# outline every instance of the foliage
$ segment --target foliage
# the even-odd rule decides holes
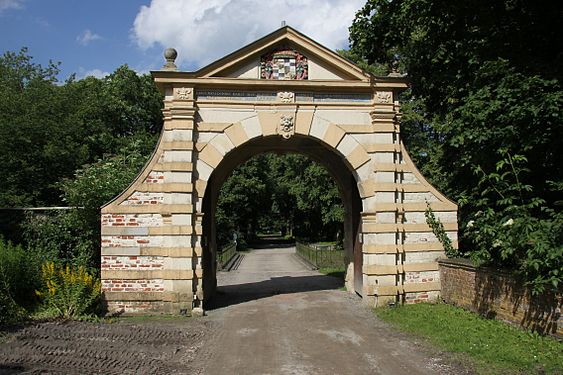
[[[458,250],[453,247],[452,242],[446,232],[442,223],[436,217],[429,203],[427,201],[427,208],[425,212],[426,221],[430,228],[432,229],[433,233],[443,246],[446,254],[449,257],[455,257],[459,255]]]
[[[508,61],[519,71],[528,72],[532,76],[538,74],[548,79],[562,76],[561,56],[562,36],[557,30],[561,22],[561,4],[544,0],[532,2],[504,0],[488,1],[471,0],[461,3],[444,0],[368,0],[363,8],[358,12],[350,30],[352,51],[368,61],[389,65],[397,59],[402,70],[407,72],[413,81],[414,95],[423,97],[432,113],[447,112],[461,103],[463,98],[473,89],[472,84],[483,64],[500,59]]]
[[[139,76],[125,65],[103,79],[91,77],[77,81],[72,78],[63,83],[57,81],[58,66],[51,63],[46,69],[32,61],[25,48],[18,53],[6,52],[0,59],[0,158],[0,165],[8,172],[3,178],[3,187],[0,191],[0,207],[59,205],[61,192],[59,182],[63,178],[70,178],[78,168],[87,163],[95,162],[106,154],[114,152],[128,143],[128,138],[135,134],[154,134],[159,132],[162,123],[161,106],[161,96],[148,75]]]
[[[32,308],[36,301],[34,291],[39,282],[38,273],[39,267],[39,263],[34,256],[20,246],[17,246],[0,238],[0,324],[9,324],[17,322],[24,318],[28,310]]]
[[[545,1],[528,2],[511,0],[450,2],[443,0],[368,0],[364,8],[359,11],[350,30],[351,51],[359,60],[386,66],[397,63],[401,71],[407,72],[412,85],[403,95],[402,136],[420,170],[441,190],[459,203],[461,226],[476,223],[475,215],[479,213],[481,227],[472,231],[464,231],[460,239],[460,251],[481,262],[516,269],[539,291],[547,284],[558,285],[561,272],[560,201],[561,189],[552,188],[563,184],[563,169],[558,152],[563,146],[563,90],[561,86],[563,47],[562,34],[555,31],[563,21],[560,3]],[[507,155],[514,155],[530,167],[514,181],[514,173],[499,176],[509,184],[493,181],[502,194],[488,190],[484,193],[483,173],[489,174],[507,159]],[[516,191],[522,191],[522,197],[509,202],[502,195],[512,197]],[[516,224],[510,227],[498,227],[511,218]]]
[[[93,244],[87,240],[94,230],[94,228],[85,227],[80,224],[78,209],[72,209],[70,210],[59,210],[40,213],[32,212],[27,213],[25,221],[21,225],[26,244],[35,251],[37,257],[42,260],[60,260],[66,263],[83,264],[89,264],[91,248]]]
[[[248,239],[252,240],[255,232],[258,226],[258,212],[261,208],[269,206],[269,197],[267,194],[266,180],[267,166],[266,160],[262,157],[256,157],[236,168],[222,186],[219,195],[216,213],[216,219],[218,231],[218,241],[221,245],[226,244],[231,242],[233,238],[233,231],[239,233],[238,239],[239,243],[245,243]]]
[[[370,73],[375,76],[382,76],[388,73],[386,65],[375,63],[370,63],[360,55],[356,52],[351,50],[337,50],[336,52],[340,55],[356,65],[363,70]]]
[[[24,309],[16,303],[11,295],[7,292],[8,287],[4,285],[0,285],[0,326],[5,325],[9,325],[17,323],[21,321],[25,318],[26,314]]]
[[[563,367],[563,361],[560,354],[563,344],[552,338],[539,336],[508,325],[503,322],[483,318],[478,315],[460,308],[442,304],[416,304],[394,307],[384,307],[374,310],[378,317],[406,331],[416,334],[429,340],[441,350],[465,354],[475,362],[475,369],[482,374],[519,374],[523,373],[532,374],[557,374]]]
[[[350,30],[352,52],[371,63],[389,64],[398,59],[403,71],[407,71],[413,84],[408,99],[415,103],[419,136],[434,141],[437,136],[441,143],[432,142],[432,152],[440,155],[434,172],[446,177],[438,179],[438,187],[454,197],[470,204],[478,182],[472,172],[472,166],[495,167],[500,149],[526,156],[535,167],[529,178],[538,195],[551,203],[555,197],[546,187],[545,178],[549,173],[554,181],[561,181],[563,170],[553,151],[562,147],[562,94],[559,79],[561,75],[561,34],[554,31],[561,22],[560,5],[552,2],[527,2],[497,1],[484,3],[474,0],[462,3],[453,3],[441,0],[405,1],[370,0],[358,14]],[[424,158],[419,158],[419,162],[425,163]]]
[[[27,308],[33,307],[35,300],[35,295],[34,291],[39,282],[38,273],[40,266],[40,262],[32,251],[24,248],[20,245],[15,245],[0,239],[0,271],[3,285],[8,287],[8,291],[18,305]]]
[[[465,236],[471,243],[471,257],[477,264],[491,264],[499,266],[508,266],[514,269],[528,281],[533,293],[543,293],[547,287],[557,289],[561,284],[563,273],[563,213],[546,207],[543,199],[534,196],[532,186],[522,183],[524,174],[529,172],[526,158],[520,155],[512,155],[505,153],[505,158],[499,161],[494,172],[487,173],[480,167],[475,167],[475,172],[480,178],[479,186],[481,190],[480,198],[475,204],[479,209],[465,227]],[[542,218],[534,213],[539,212],[547,217]]]
[[[87,272],[85,267],[81,266],[76,267],[62,266],[50,261],[43,263],[41,271],[42,285],[41,290],[37,291],[37,295],[42,299],[45,308],[52,317],[68,319],[78,318],[87,315],[94,315],[99,312],[101,292],[101,287],[100,280]]]
[[[337,187],[332,178],[322,166],[301,155],[290,154],[286,155],[263,154],[255,157],[236,168],[222,186],[218,200],[216,215],[219,244],[225,244],[232,240],[232,232],[240,233],[239,242],[254,240],[256,232],[281,232],[281,236],[294,235],[314,239],[332,239],[341,229],[344,212]]]
[[[129,138],[129,143],[122,147],[117,154],[103,158],[76,171],[74,179],[65,179],[59,184],[64,193],[63,200],[73,209],[39,215],[33,214],[29,215],[24,227],[26,239],[29,246],[35,249],[47,259],[53,260],[58,259],[66,263],[91,267],[98,265],[99,259],[100,237],[100,207],[111,200],[127,187],[139,172],[147,159],[151,143],[155,140],[152,136],[144,134]]]
[[[162,98],[149,75],[138,75],[125,65],[101,80],[93,77],[77,80],[73,76],[65,82],[57,82],[58,64],[50,63],[46,68],[34,62],[24,47],[19,53],[6,52],[0,58],[0,163],[6,172],[0,190],[0,207],[58,206],[71,205],[71,210],[47,211],[34,211],[23,219],[12,214],[9,220],[2,220],[2,229],[6,235],[24,242],[33,252],[2,242],[0,249],[2,268],[0,293],[2,317],[19,318],[37,302],[35,290],[39,288],[40,261],[51,261],[67,265],[72,268],[52,268],[50,277],[44,266],[43,275],[57,290],[53,295],[44,291],[43,300],[57,316],[75,316],[93,312],[95,298],[90,275],[84,270],[99,265],[100,231],[100,207],[118,194],[134,179],[153,148],[162,124]],[[14,235],[20,225],[23,229],[24,236]]]

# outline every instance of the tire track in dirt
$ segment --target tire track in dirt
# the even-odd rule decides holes
[[[137,323],[124,322],[110,323],[62,322],[48,322],[25,327],[13,333],[7,341],[0,346],[0,374],[22,373],[63,374],[163,374],[200,373],[200,362],[210,355],[206,350],[202,350],[208,333],[213,330],[212,323],[197,319],[180,319],[173,321],[162,321],[156,320]]]

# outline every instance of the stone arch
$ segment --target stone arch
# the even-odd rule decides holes
[[[162,71],[152,72],[155,81],[164,96],[164,124],[158,145],[151,159],[133,183],[118,197],[102,208],[102,288],[110,310],[131,313],[163,312],[178,313],[200,306],[206,295],[201,282],[205,271],[202,266],[203,201],[210,179],[222,162],[231,158],[240,150],[258,140],[294,141],[300,139],[323,146],[330,155],[337,155],[352,177],[360,201],[359,238],[361,245],[361,279],[363,300],[371,306],[389,302],[417,302],[439,297],[440,279],[436,260],[444,254],[443,248],[426,223],[424,214],[428,203],[443,224],[451,240],[457,247],[457,207],[427,182],[413,164],[401,139],[399,92],[407,87],[408,81],[402,76],[374,77],[289,27],[284,27],[248,46],[196,72],[178,72],[170,61]],[[311,60],[311,80],[262,80],[259,75],[259,57],[273,48],[289,43],[296,50],[302,49]]]
[[[234,123],[210,123],[200,122],[197,126],[200,133],[205,135],[205,142],[196,143],[197,152],[197,161],[195,170],[199,173],[198,183],[203,186],[210,175],[227,154],[236,148],[242,146],[246,143],[258,138],[277,135],[277,130],[282,116],[294,116],[294,134],[312,138],[325,145],[339,155],[346,161],[353,172],[357,182],[361,184],[366,178],[358,169],[366,164],[370,165],[371,158],[363,146],[355,139],[337,125],[326,120],[321,117],[315,117],[314,112],[286,111],[274,111],[270,112],[260,112]],[[216,133],[210,137],[209,133]]]
[[[329,145],[323,144],[320,140],[300,135],[296,135],[287,140],[283,139],[276,135],[267,135],[253,138],[242,143],[226,154],[212,170],[205,184],[205,191],[201,196],[201,205],[198,205],[198,212],[202,215],[203,239],[201,244],[202,250],[203,290],[206,299],[214,295],[216,266],[215,259],[217,248],[215,233],[215,223],[214,216],[219,190],[223,183],[235,167],[248,160],[257,154],[269,152],[284,153],[298,153],[309,157],[325,167],[334,179],[338,187],[345,210],[344,235],[344,244],[348,269],[347,285],[350,290],[362,295],[361,245],[357,241],[357,236],[359,229],[361,206],[361,200],[353,171],[342,155],[338,154],[336,149],[331,149]],[[210,168],[207,164],[204,168],[207,176]],[[359,277],[354,279],[355,271]]]

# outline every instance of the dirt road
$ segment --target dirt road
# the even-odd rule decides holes
[[[208,319],[217,324],[218,332],[209,344],[213,349],[205,373],[210,375],[221,374],[435,374],[459,373],[459,369],[454,369],[401,334],[395,333],[375,317],[359,298],[340,289],[341,283],[338,279],[322,275],[305,267],[295,255],[295,248],[257,250],[246,255],[237,270],[219,274],[220,307],[208,312]]]
[[[0,333],[0,374],[207,374],[211,375],[266,374],[347,374],[467,374],[465,370],[449,365],[426,346],[418,344],[408,336],[394,331],[377,319],[358,297],[340,289],[341,281],[310,270],[296,257],[294,247],[253,251],[246,255],[236,271],[219,273],[219,294],[215,304],[203,318],[178,318],[123,319],[112,323],[60,322],[39,323]]]

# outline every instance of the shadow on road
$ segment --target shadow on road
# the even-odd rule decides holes
[[[322,275],[313,275],[309,276],[291,276],[273,277],[268,280],[243,284],[219,286],[216,294],[206,305],[206,310],[213,310],[229,306],[282,294],[298,293],[312,291],[328,290],[339,289],[344,285],[344,281],[340,278]]]

